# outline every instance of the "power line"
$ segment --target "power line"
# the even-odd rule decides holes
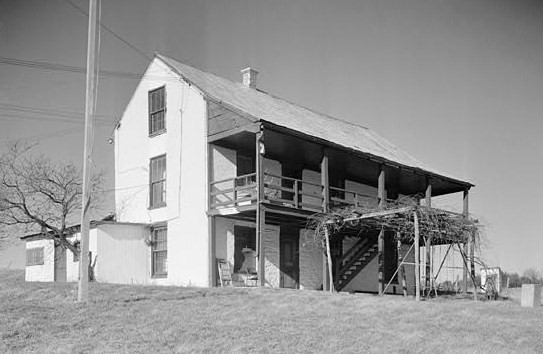
[[[47,62],[31,60],[25,60],[13,58],[0,57],[0,64],[4,64],[20,66],[39,69],[43,69],[51,71],[60,71],[64,72],[73,73],[86,74],[86,69],[84,68],[66,65],[59,64],[55,64]],[[134,79],[141,79],[143,75],[131,73],[123,72],[102,70],[98,73],[102,76],[108,76],[125,78]]]
[[[59,117],[55,117],[41,116],[42,117],[35,116],[31,116],[20,114],[14,113],[16,114],[7,114],[0,112],[0,120],[9,120],[24,119],[38,121],[56,121],[70,123],[83,124],[84,121],[75,120],[66,118]],[[97,124],[106,126],[113,125],[114,122],[110,121],[98,121]]]
[[[60,136],[65,136],[70,134],[77,133],[81,132],[80,126],[76,128],[73,128],[65,129],[48,133],[43,134],[39,134],[27,136],[19,137],[15,139],[20,139],[32,141],[44,140],[57,137]],[[4,139],[0,140],[0,142],[6,142],[14,139],[11,138],[9,139]]]
[[[13,104],[9,104],[0,102],[0,109],[13,110],[17,111],[34,113],[39,114],[55,115],[56,116],[81,118],[85,115],[76,111],[62,110],[63,109],[42,108],[34,107],[17,105]],[[116,119],[116,116],[106,115],[95,115],[95,117],[107,118],[112,119]]]
[[[105,25],[101,22],[100,23],[101,28],[102,28],[108,32],[118,40],[136,52],[149,61],[153,59],[150,57],[141,50],[127,41],[117,34],[111,29]],[[63,0],[67,3],[81,13],[88,17],[88,13],[82,8],[70,0]]]
[[[57,71],[69,73],[86,74],[86,69],[79,67],[52,63],[48,62],[32,60],[26,60],[14,58],[0,57],[0,64],[4,64],[18,66],[27,67],[35,69],[41,69],[47,71]],[[115,77],[127,79],[133,79],[140,80],[144,77],[154,79],[168,81],[179,81],[179,79],[170,75],[147,75],[116,71],[104,70],[100,70],[98,75],[106,77]]]

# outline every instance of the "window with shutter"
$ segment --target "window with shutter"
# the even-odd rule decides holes
[[[159,134],[165,132],[166,128],[165,121],[165,113],[166,109],[165,102],[165,88],[164,86],[157,89],[150,91],[148,95],[149,117],[149,136],[154,136]]]
[[[150,162],[150,204],[150,208],[155,208],[162,207],[166,205],[166,155],[162,155],[151,159]]]
[[[167,229],[164,225],[160,227],[154,227],[152,230],[152,255],[151,259],[152,265],[152,277],[163,277],[167,276]]]

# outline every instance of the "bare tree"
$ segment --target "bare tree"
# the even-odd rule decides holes
[[[54,162],[42,155],[37,155],[35,151],[36,145],[31,145],[23,141],[7,143],[6,150],[0,156],[0,235],[8,233],[14,235],[32,232],[42,232],[43,236],[54,240],[62,246],[75,254],[79,252],[76,244],[70,239],[74,232],[70,225],[76,224],[80,217],[82,186],[81,174],[78,168],[72,163]],[[98,191],[103,179],[102,174],[98,174],[92,177],[92,187],[94,199],[91,204],[95,207],[101,203]]]

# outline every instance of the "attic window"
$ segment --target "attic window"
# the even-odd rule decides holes
[[[164,86],[148,92],[148,96],[149,118],[149,136],[157,135],[165,132],[165,88]]]

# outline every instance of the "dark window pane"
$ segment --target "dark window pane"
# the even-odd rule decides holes
[[[150,92],[148,96],[150,101],[148,103],[149,107],[149,133],[150,135],[161,131],[165,129],[165,87],[160,88]]]

